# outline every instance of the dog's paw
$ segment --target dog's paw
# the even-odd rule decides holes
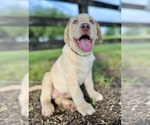
[[[70,100],[67,100],[65,107],[66,108],[70,110],[72,111],[70,112],[75,112],[76,111],[76,107],[74,103]]]
[[[88,115],[92,115],[95,111],[91,104],[87,103],[84,104],[77,107],[78,112],[82,114],[83,116]]]
[[[42,115],[46,117],[52,115],[54,111],[54,106],[50,103],[45,103],[47,104],[43,104],[42,107]]]
[[[94,101],[99,101],[103,100],[103,96],[99,93],[95,91],[95,92],[92,93],[92,95],[90,95],[91,99],[96,100]]]
[[[98,101],[99,101],[103,100],[103,96],[99,93],[97,91],[96,97],[95,95],[95,100]]]

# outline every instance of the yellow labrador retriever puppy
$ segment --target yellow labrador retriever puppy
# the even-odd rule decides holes
[[[51,102],[52,97],[55,101],[55,103],[63,107],[71,110],[72,112],[76,110],[84,116],[86,115],[90,115],[95,112],[94,107],[93,109],[92,105],[85,101],[83,94],[80,88],[80,85],[84,84],[88,94],[90,98],[94,99],[97,101],[103,100],[103,96],[99,93],[94,90],[94,88],[92,78],[92,68],[93,62],[95,58],[92,52],[92,48],[97,37],[99,41],[102,41],[101,33],[100,28],[98,24],[92,17],[87,14],[83,13],[76,16],[70,19],[70,20],[66,27],[64,35],[65,45],[63,48],[63,52],[56,62],[53,66],[50,72],[45,73],[42,83],[41,101],[42,107],[42,113],[44,116],[48,116],[54,113],[54,108]]]

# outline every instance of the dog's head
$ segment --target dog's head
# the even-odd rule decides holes
[[[97,37],[99,42],[102,42],[102,39],[100,27],[98,23],[92,17],[87,14],[83,13],[84,14],[80,14],[70,19],[70,20],[67,25],[65,29],[64,37],[65,43],[69,44],[74,50],[80,53],[87,53],[91,51]]]

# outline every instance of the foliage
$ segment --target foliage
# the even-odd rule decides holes
[[[42,27],[43,26],[38,27],[30,26],[29,30],[30,32],[29,38],[33,38],[32,39],[32,40],[30,39],[30,42],[36,41],[37,42],[39,37],[46,37],[50,40],[57,39],[57,36],[63,36],[64,31],[64,27],[53,27],[48,26]],[[30,10],[30,16],[46,17],[63,18],[68,18],[72,17],[69,15],[64,14],[66,13],[61,12],[55,8],[44,8],[41,6],[36,6],[36,7]],[[120,39],[121,28],[119,27],[108,27],[106,32],[105,35],[108,35],[103,37],[107,39],[109,36],[110,34],[114,39],[114,34],[116,39],[117,36],[117,38],[119,37]]]
[[[44,74],[44,73],[49,71],[50,69],[50,68],[54,62],[59,57],[61,53],[61,49],[56,49],[52,50],[48,50],[36,51],[31,51],[29,55],[29,63],[30,79],[32,81],[41,81]]]
[[[108,27],[106,31],[105,35],[120,35],[121,33],[121,27]]]
[[[147,33],[150,34],[150,28],[147,28]]]
[[[9,41],[10,42],[8,39],[12,40],[14,38],[18,36],[27,36],[28,34],[28,28],[27,27],[23,27],[15,26],[14,27],[8,26],[1,26],[0,31],[0,38],[2,39],[3,37],[3,41],[5,38],[5,41]]]
[[[40,27],[30,26],[29,30],[30,34],[29,33],[29,38],[36,38],[36,41],[38,41],[38,38],[41,36],[49,38],[49,40],[52,40],[58,38],[56,37],[60,35],[63,36],[64,32],[64,27],[56,27],[50,26]]]
[[[149,27],[135,26],[137,27],[132,26],[134,27],[123,27],[124,29],[123,35],[125,35],[130,36],[128,35],[133,36],[137,36],[138,38],[139,34],[141,36],[150,34],[150,28]]]
[[[0,16],[11,16],[24,17],[28,17],[28,8],[25,4],[25,6],[19,6],[21,5],[17,3],[17,2],[16,0],[16,4],[11,4],[13,5],[9,4],[9,6],[4,6],[3,10],[1,6],[0,10],[1,10]],[[17,1],[21,3],[22,2],[24,1]],[[24,2],[26,1],[23,2],[28,3],[28,1]],[[8,2],[7,0],[6,2]],[[14,0],[13,2],[15,2]]]
[[[1,14],[0,15],[6,17],[4,16],[8,17],[6,16],[11,17],[27,17],[27,18],[26,18],[28,22],[28,10],[27,4],[25,3],[29,3],[27,2],[29,1],[19,1],[17,2],[16,0],[16,5],[15,3],[14,5],[15,1],[10,2],[8,5],[3,6],[2,4],[3,7],[0,8],[1,12]],[[0,36],[1,42],[10,42],[10,41],[14,42],[13,39],[17,36],[28,36],[28,27],[13,26],[9,26],[5,25],[6,26],[1,26],[0,29]],[[20,3],[24,3],[26,4],[26,5],[22,6],[21,7]],[[5,20],[0,20],[3,22],[5,21]],[[7,19],[6,22],[11,22],[11,21],[7,21]],[[7,0],[5,4],[8,2]],[[9,19],[11,20],[11,18]]]
[[[63,18],[67,18],[71,17],[71,16],[64,13],[55,8],[46,8],[41,6],[37,6],[32,9],[30,9],[30,16],[46,17]]]
[[[96,99],[94,99],[91,101],[92,105],[96,105]]]
[[[50,40],[55,39],[57,39],[55,38],[59,35],[63,36],[64,28],[65,27],[57,27],[49,26],[41,27],[43,26],[38,27],[30,26],[29,29],[30,33],[29,38],[35,38],[37,42],[39,40],[37,39],[41,36],[49,38]],[[40,6],[36,6],[34,9],[30,10],[30,16],[46,17],[61,18],[70,18],[70,15],[68,15],[60,11],[55,8],[44,8]]]
[[[131,27],[127,29],[126,34],[135,35],[140,34],[140,32],[139,28],[135,27]]]
[[[112,83],[116,81],[116,79],[120,79],[120,72],[119,70],[121,66],[121,44],[117,43],[115,44],[105,44],[97,46],[95,46],[94,51],[94,52],[96,56],[96,61],[94,62],[93,69],[93,78],[95,82],[95,83],[108,84]]]

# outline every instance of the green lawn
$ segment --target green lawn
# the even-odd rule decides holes
[[[24,75],[28,70],[28,51],[22,50],[23,51],[17,50],[19,51],[1,51],[0,54],[0,81],[15,81],[21,81]],[[5,85],[0,82],[0,87]]]
[[[121,47],[120,43],[115,43],[113,44],[104,44],[96,45],[93,50],[94,53],[97,59],[96,60],[94,63],[93,70],[94,73],[93,74],[94,82],[97,83],[108,83],[112,82],[115,78],[113,77],[120,77],[120,73],[119,76],[117,72],[117,74],[113,74],[112,76],[108,75],[108,70],[111,69],[119,69],[121,64],[120,65],[121,61],[120,57],[121,53]],[[56,60],[61,54],[62,53],[62,49],[54,49],[50,50],[34,51],[32,51],[30,52],[29,56],[29,60],[30,66],[29,64],[30,76],[30,81],[41,81],[43,76],[45,72],[49,71],[51,67]],[[31,84],[30,85],[31,87]]]
[[[144,67],[142,68],[146,67],[150,67],[150,43],[133,43],[131,44],[122,44],[122,52],[121,50],[122,54],[122,67],[128,68],[131,67],[129,68],[138,67],[142,67],[140,68]]]
[[[145,81],[149,82],[150,66],[150,43],[132,43],[128,44],[122,44],[122,73],[122,81],[123,85],[130,85],[140,83],[144,84]]]
[[[103,38],[104,41],[107,40],[111,39],[109,40],[118,39],[128,40],[129,39],[131,40],[134,39],[132,40],[137,39],[150,39],[150,35],[149,34],[145,34],[133,35],[122,35],[122,36],[118,34],[119,35],[104,35]]]

